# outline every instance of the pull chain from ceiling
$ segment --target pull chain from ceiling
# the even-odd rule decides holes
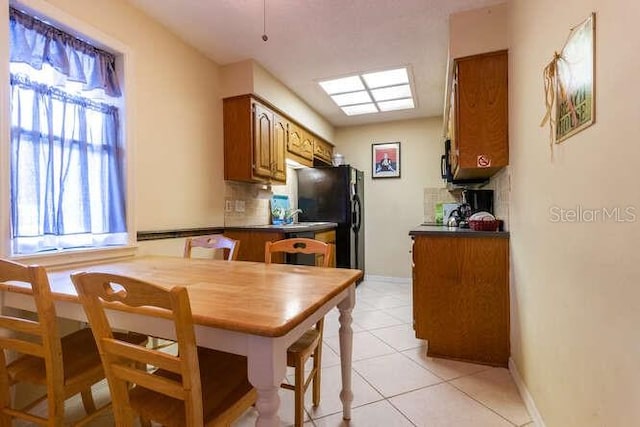
[[[262,39],[265,43],[266,42],[268,41],[268,37],[266,33],[266,0],[263,0],[263,32]]]

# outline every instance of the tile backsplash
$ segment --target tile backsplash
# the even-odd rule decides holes
[[[511,187],[510,180],[510,171],[509,167],[505,167],[491,178],[489,184],[484,188],[494,190],[494,215],[499,219],[503,220],[504,224],[504,229],[508,231],[509,229],[509,211]]]
[[[285,195],[289,196],[292,209],[297,207],[297,178],[295,170],[291,168],[287,168],[287,184],[268,186],[264,184],[255,184],[231,181],[225,181],[225,226],[262,225],[269,224],[271,219],[270,214],[270,193]]]
[[[437,203],[450,203],[461,202],[460,196],[456,194],[452,194],[447,188],[424,188],[424,222],[431,223],[435,222],[435,207]]]
[[[488,183],[481,189],[489,189],[494,191],[494,215],[499,219],[504,221],[504,230],[509,230],[509,214],[510,192],[510,171],[507,166],[493,176]],[[435,207],[437,203],[461,203],[461,190],[451,192],[446,188],[424,188],[424,222],[435,222]]]

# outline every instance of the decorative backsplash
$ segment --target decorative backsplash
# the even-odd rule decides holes
[[[271,193],[289,196],[292,209],[297,207],[297,179],[295,170],[291,168],[287,168],[287,185],[274,185],[270,188],[263,184],[255,184],[231,181],[225,181],[225,217],[224,226],[260,225],[270,224],[270,203]],[[229,206],[230,210],[226,209]]]

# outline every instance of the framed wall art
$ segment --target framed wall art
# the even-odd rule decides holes
[[[372,144],[372,178],[400,178],[401,169],[400,142],[391,142],[389,143],[376,143]]]
[[[593,124],[595,120],[595,98],[594,75],[595,43],[595,13],[592,13],[588,18],[571,30],[566,42],[561,51],[555,53],[552,62],[544,69],[545,83],[545,94],[547,106],[547,112],[541,126],[548,121],[551,127],[552,142],[559,143]]]

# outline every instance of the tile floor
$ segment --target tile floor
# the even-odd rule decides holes
[[[309,390],[306,401],[307,420],[305,426],[328,427],[344,426],[383,427],[406,426],[451,427],[493,427],[534,426],[507,369],[505,369],[426,357],[426,342],[415,338],[412,326],[412,305],[411,284],[406,284],[366,281],[358,286],[356,304],[353,313],[353,363],[352,386],[354,397],[351,423],[342,421],[341,404],[338,395],[341,388],[338,331],[338,311],[331,312],[325,319],[325,334],[322,367],[322,400],[317,408],[312,408]],[[282,389],[280,415],[283,425],[293,425],[293,394]],[[242,427],[254,425],[256,413],[252,408],[233,426]]]
[[[321,405],[314,409],[311,404],[311,392],[307,393],[306,426],[325,427],[347,426],[377,427],[412,426],[445,427],[493,427],[534,426],[508,371],[504,369],[426,357],[426,342],[414,338],[412,327],[411,285],[399,284],[368,281],[358,286],[356,305],[353,314],[353,327],[354,333],[352,386],[354,397],[351,423],[342,421],[339,393],[341,387],[338,336],[338,310],[326,316],[323,358]],[[283,426],[293,425],[293,393],[282,389],[280,415]],[[237,427],[254,426],[257,412],[252,408],[233,425]],[[109,413],[94,426],[113,426],[113,417]],[[109,392],[105,386],[96,391],[99,399]],[[80,409],[79,400],[69,402],[69,406]]]

